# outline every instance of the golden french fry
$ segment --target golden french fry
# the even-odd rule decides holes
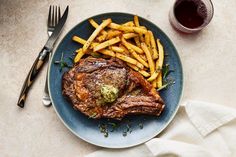
[[[93,51],[97,51],[103,49],[107,47],[115,44],[119,42],[120,42],[120,38],[118,37],[114,37],[116,38],[113,38],[102,43],[101,43],[93,48]]]
[[[144,66],[136,60],[132,58],[119,53],[116,53],[116,57],[122,60],[131,64],[133,64],[140,68],[141,69],[143,69]]]
[[[150,36],[148,31],[146,34],[145,32],[145,43],[149,49],[150,47]]]
[[[155,73],[152,73],[151,77],[150,77],[146,80],[150,82],[155,80],[158,76],[161,70],[162,69],[157,69],[153,72]]]
[[[150,43],[153,54],[152,58],[153,56],[153,59],[157,59],[158,57],[157,47],[156,44],[154,36],[152,32],[150,31],[148,31],[148,32],[150,36]]]
[[[124,36],[123,37],[126,39],[128,39],[133,38],[138,36],[138,34],[134,33],[126,33],[122,35]]]
[[[119,30],[127,32],[134,32],[142,34],[144,34],[148,31],[142,28],[136,27],[123,26],[115,23],[111,23],[107,26],[110,28]]]
[[[149,66],[151,74],[153,74],[155,70],[154,62],[152,58],[151,54],[146,44],[145,43],[141,43],[141,46],[146,55],[146,57],[148,61]]]
[[[107,34],[105,35],[103,34],[99,36],[95,39],[99,42],[102,42],[106,40],[107,36]]]
[[[100,50],[98,52],[103,54],[106,55],[113,57],[115,57],[116,56],[114,52],[110,50],[104,49]]]
[[[162,87],[162,72],[160,72],[157,78],[156,84],[158,89],[159,88]]]
[[[122,53],[124,53],[125,50],[123,48],[116,46],[110,46],[109,49],[115,52]]]
[[[121,40],[122,44],[126,47],[133,57],[135,58],[142,64],[146,67],[149,67],[147,62],[142,59],[130,46],[128,42],[122,37]]]
[[[143,70],[140,70],[139,73],[140,73],[145,77],[149,77],[151,75],[149,73]]]
[[[86,42],[87,41],[77,36],[73,36],[72,39],[74,41],[84,45]]]
[[[134,17],[134,22],[135,26],[139,27],[140,26],[138,16],[136,14]]]
[[[77,53],[74,59],[75,64],[76,63],[81,59],[84,54],[82,49],[81,47],[78,51],[77,49]]]
[[[83,45],[86,43],[86,40],[83,39],[77,36],[73,36],[72,40],[79,43]],[[93,42],[92,44],[91,42],[90,49],[94,49],[92,48],[96,46],[100,43]],[[79,50],[75,51],[78,52],[78,51]]]
[[[134,18],[134,23],[136,27],[140,27],[139,20],[137,15],[135,15]],[[143,38],[142,34],[139,34],[139,38],[141,42],[144,42],[144,38]]]
[[[134,40],[137,46],[140,47],[141,47],[141,44],[138,36],[134,37]]]
[[[116,30],[110,30],[107,32],[107,36],[106,39],[112,39],[114,37],[118,36],[123,32]]]
[[[136,71],[139,71],[139,68],[133,64],[127,63],[127,65]]]
[[[89,19],[90,24],[95,28],[97,28],[99,26],[93,19]],[[103,31],[102,29],[101,34],[106,35],[107,33],[104,29]]]
[[[127,43],[130,47],[131,48],[136,52],[140,54],[143,54],[144,53],[142,49],[128,42]]]
[[[146,54],[141,54],[140,56],[143,60],[147,61],[147,59],[145,55]]]
[[[157,45],[159,54],[159,58],[158,59],[156,62],[156,69],[162,69],[163,64],[164,60],[164,49],[162,45],[163,44],[161,44],[159,39],[157,39]]]
[[[133,27],[134,26],[134,22],[133,21],[129,21],[121,25],[124,26],[129,26]]]
[[[140,43],[141,42],[145,42],[143,34],[139,34]]]
[[[93,41],[102,30],[112,22],[112,21],[109,17],[109,19],[104,20],[95,30],[92,34],[88,39],[84,45],[83,48],[83,53],[85,53]]]
[[[132,64],[128,63],[126,64],[133,69],[141,74],[145,77],[149,77],[151,75],[149,73],[143,70],[141,70],[136,66]]]
[[[120,47],[123,49],[124,49],[124,54],[127,54],[125,55],[130,56],[130,54],[128,50],[125,46],[120,43],[119,46]]]

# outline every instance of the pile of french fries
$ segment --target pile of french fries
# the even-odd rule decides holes
[[[111,57],[115,57],[126,62],[129,67],[138,72],[145,77],[147,81],[151,83],[155,88],[160,88],[162,85],[162,68],[164,60],[164,50],[160,40],[155,38],[152,32],[145,27],[140,25],[139,22],[138,16],[134,16],[134,21],[129,21],[123,24],[117,24],[112,22],[110,18],[105,20],[100,24],[96,23],[93,19],[88,20],[95,29],[89,38],[86,41],[78,36],[73,36],[72,40],[79,43],[84,46],[76,51],[77,53],[74,59],[75,64],[77,62],[86,54],[92,55],[92,54],[96,53]]]

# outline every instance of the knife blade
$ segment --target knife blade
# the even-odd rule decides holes
[[[52,50],[56,41],[57,40],[64,25],[67,19],[69,8],[69,6],[67,6],[66,10],[65,10],[63,15],[60,19],[58,24],[56,25],[55,29],[52,34],[47,41],[43,48],[40,52],[38,56],[34,62],[24,82],[17,104],[19,107],[23,108],[24,106],[27,95],[28,92],[35,79],[42,68],[45,62],[47,61],[49,54]]]

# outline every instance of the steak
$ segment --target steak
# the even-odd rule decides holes
[[[113,58],[108,60],[99,58],[88,57],[75,64],[74,67],[67,72],[64,73],[62,81],[62,94],[68,98],[71,102],[75,110],[78,110],[88,116],[96,119],[103,118],[108,118],[120,120],[127,115],[133,115],[142,114],[159,116],[164,108],[164,103],[162,99],[157,92],[150,83],[145,80],[142,75],[134,71],[124,64],[124,62],[118,59]]]

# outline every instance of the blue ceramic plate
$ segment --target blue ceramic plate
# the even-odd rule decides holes
[[[183,76],[181,62],[177,52],[174,46],[170,40],[156,25],[145,19],[140,17],[140,24],[145,26],[153,32],[155,37],[160,39],[168,56],[166,57],[165,62],[170,65],[170,69],[176,70],[167,77],[174,79],[175,83],[167,89],[160,92],[161,95],[165,102],[166,106],[160,117],[148,116],[133,116],[127,117],[120,122],[115,122],[118,126],[113,131],[113,121],[104,120],[98,120],[90,119],[78,111],[75,111],[72,106],[62,95],[61,85],[63,73],[69,69],[64,69],[60,72],[60,66],[54,64],[54,61],[59,60],[63,52],[64,54],[64,58],[66,62],[72,64],[70,57],[73,57],[73,52],[82,46],[72,41],[73,35],[77,35],[85,39],[86,39],[90,36],[94,29],[89,23],[87,19],[75,26],[63,39],[52,57],[52,61],[50,65],[48,81],[49,79],[49,90],[53,105],[58,115],[66,127],[78,137],[92,144],[103,147],[112,148],[122,148],[134,146],[146,142],[160,133],[171,121],[176,113],[182,93],[183,83]],[[132,20],[134,15],[123,13],[106,13],[91,17],[99,23],[106,18],[111,18],[116,23],[123,23]],[[97,126],[103,124],[108,125],[109,132],[108,137],[104,137],[103,132],[102,134]]]

